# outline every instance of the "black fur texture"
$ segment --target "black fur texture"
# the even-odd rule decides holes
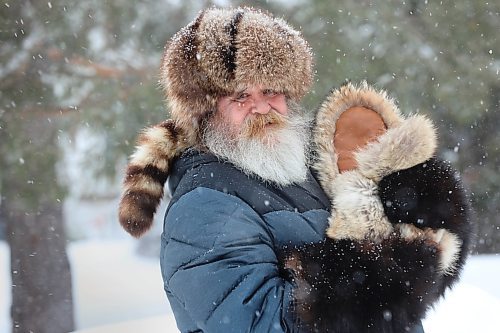
[[[467,196],[455,170],[448,163],[435,159],[431,159],[427,161],[405,170],[395,172],[383,178],[379,184],[379,193],[386,215],[391,223],[405,223],[412,224],[420,228],[446,229],[459,237],[462,242],[461,252],[457,264],[457,273],[461,270],[465,262],[466,257],[471,247],[473,239],[473,229],[471,209]],[[458,273],[446,276],[447,282],[448,287],[458,279]]]
[[[408,242],[394,236],[378,244],[345,240],[333,240],[328,238],[321,243],[308,244],[298,248],[286,250],[285,268],[290,272],[296,285],[294,292],[295,308],[300,321],[299,325],[311,332],[357,333],[394,332],[410,332],[413,326],[417,325],[427,310],[439,296],[444,282],[438,271],[438,250],[436,244],[422,239],[418,239]]]

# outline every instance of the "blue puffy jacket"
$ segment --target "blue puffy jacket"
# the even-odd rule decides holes
[[[292,283],[278,263],[278,255],[281,248],[323,240],[329,214],[330,201],[310,173],[306,183],[282,188],[278,188],[245,175],[230,164],[218,161],[213,155],[201,154],[191,150],[174,163],[169,180],[169,187],[173,196],[166,214],[161,253],[161,264],[165,290],[176,318],[179,329],[183,332],[291,332],[298,331],[292,303]]]

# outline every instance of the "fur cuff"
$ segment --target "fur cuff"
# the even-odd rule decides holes
[[[351,170],[338,175],[333,181],[331,185],[331,191],[333,195],[332,206],[332,215],[329,221],[329,226],[326,232],[328,237],[335,239],[345,239],[362,240],[366,238],[376,242],[388,237],[393,230],[392,224],[388,220],[385,215],[382,203],[378,195],[378,186],[376,182],[363,176],[358,170]]]
[[[123,191],[119,208],[119,220],[123,228],[133,236],[138,237],[145,233],[152,225],[155,212],[163,196],[163,190],[169,171],[171,161],[190,145],[191,141],[184,131],[177,127],[171,119],[146,129],[138,138],[137,147],[128,164],[123,185]]]
[[[472,235],[468,203],[460,184],[449,167],[441,162],[432,159],[423,164],[389,175],[378,185],[373,181],[364,177],[356,170],[342,173],[333,181],[332,188],[334,195],[332,213],[326,233],[329,238],[337,240],[347,239],[360,241],[369,240],[379,244],[394,231],[394,227],[408,242],[424,236],[440,244],[439,269],[442,274],[448,276],[451,281],[456,279],[463,265],[471,243]]]

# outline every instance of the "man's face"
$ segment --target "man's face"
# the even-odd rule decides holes
[[[225,121],[227,123],[232,125],[232,127],[240,128],[245,121],[253,116],[266,115],[272,110],[284,116],[288,115],[288,108],[285,95],[272,90],[256,86],[251,86],[236,92],[231,95],[220,98],[217,105],[217,112]]]
[[[305,180],[307,171],[307,149],[309,133],[309,121],[302,113],[299,106],[290,101],[290,107],[284,94],[274,92],[265,88],[252,86],[219,99],[216,113],[205,123],[203,135],[206,146],[212,153],[233,163],[247,174],[256,174],[266,181],[270,181],[280,185],[286,185]]]

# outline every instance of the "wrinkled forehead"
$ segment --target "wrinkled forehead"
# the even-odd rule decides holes
[[[236,94],[244,92],[257,92],[272,91],[276,93],[285,94],[282,90],[283,89],[277,89],[271,84],[263,83],[259,84],[247,83],[243,82],[238,84],[231,94]]]

